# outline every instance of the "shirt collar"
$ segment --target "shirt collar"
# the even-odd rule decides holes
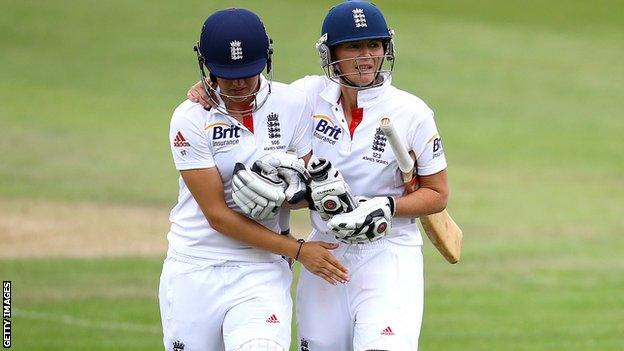
[[[383,84],[377,87],[362,90],[358,92],[358,107],[367,107],[372,105],[379,101],[380,99],[391,84],[392,77],[389,73],[385,72],[380,74]]]
[[[322,99],[333,105],[337,104],[339,99],[341,95],[341,86],[325,76],[325,79],[328,83],[326,87],[321,91],[320,96]]]

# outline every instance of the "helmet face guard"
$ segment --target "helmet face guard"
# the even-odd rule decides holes
[[[271,67],[271,59],[272,49],[270,49],[269,58],[267,61],[267,84],[261,85],[261,79],[258,79],[257,85],[251,94],[234,96],[225,94],[221,92],[216,82],[216,77],[212,73],[206,74],[206,64],[198,48],[199,42],[194,49],[196,53],[199,67],[199,78],[203,88],[210,100],[214,105],[216,110],[226,115],[239,116],[243,116],[251,114],[257,111],[266,103],[271,92],[271,87],[273,79],[273,73]],[[225,103],[227,100],[235,102],[242,102],[252,98],[254,98],[247,109],[238,110],[228,109]],[[258,100],[258,95],[263,95],[262,99]]]
[[[316,44],[320,59],[320,64],[327,77],[338,84],[346,87],[360,90],[380,86],[385,82],[384,77],[389,77],[393,71],[395,59],[394,44],[393,39],[394,31],[388,28],[382,12],[373,4],[367,1],[346,1],[337,5],[330,9],[324,20],[321,31],[322,35]],[[384,45],[384,54],[380,56],[370,56],[336,60],[333,56],[333,50],[339,44],[361,41],[366,40],[381,40]],[[362,74],[358,67],[358,73],[346,74],[339,71],[338,64],[348,60],[356,60],[365,58],[373,58],[380,65],[376,68],[375,77],[370,84],[362,85],[355,84],[348,78]]]
[[[333,58],[332,52],[335,47],[328,47],[324,42],[325,36],[322,36],[316,46],[319,53],[321,67],[328,78],[334,82],[342,86],[358,90],[363,90],[376,87],[383,85],[386,77],[390,77],[393,71],[395,59],[394,52],[394,47],[392,39],[384,41],[384,54],[377,56],[362,56],[338,60]],[[374,72],[375,78],[369,83],[365,85],[359,85],[353,82],[351,77],[360,76],[363,74],[358,67],[358,72],[352,73],[344,73],[340,71],[339,64],[348,61],[354,61],[359,68],[358,60],[362,59],[373,59],[378,66]]]

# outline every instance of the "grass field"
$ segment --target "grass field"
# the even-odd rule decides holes
[[[448,209],[463,228],[466,236],[462,263],[451,267],[426,244],[426,306],[421,338],[421,350],[624,350],[624,218],[624,120],[620,117],[624,107],[624,0],[581,1],[439,1],[378,0],[397,36],[396,85],[422,97],[435,111],[447,154],[452,195]],[[67,0],[48,1],[5,1],[0,16],[0,234],[0,277],[13,281],[13,350],[157,350],[162,348],[157,299],[157,285],[166,244],[167,212],[177,197],[177,178],[168,147],[167,133],[170,114],[197,76],[193,47],[204,17],[213,10],[235,4],[259,12],[275,42],[275,79],[289,82],[304,74],[320,74],[314,48],[323,15],[333,1],[201,1],[174,2]],[[303,214],[295,225],[305,229]]]

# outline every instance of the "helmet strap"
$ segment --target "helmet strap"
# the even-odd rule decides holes
[[[273,46],[273,40],[270,38],[268,38],[269,44],[267,52],[267,60],[266,69],[267,75],[271,75],[272,77],[272,59],[273,49],[272,44]]]

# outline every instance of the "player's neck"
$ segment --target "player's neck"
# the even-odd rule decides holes
[[[250,98],[244,101],[227,101],[226,104],[227,111],[229,112],[229,115],[242,122],[244,116],[249,115],[253,105],[253,98]]]
[[[349,88],[345,87],[341,87],[341,96],[340,100],[343,107],[351,109],[356,108],[358,107],[358,103],[357,98],[358,94],[358,90],[356,89]]]
[[[341,95],[340,100],[343,110],[346,119],[349,124],[352,118],[351,113],[352,110],[358,108],[357,102],[357,98],[358,90],[350,88],[345,87],[341,87]]]

